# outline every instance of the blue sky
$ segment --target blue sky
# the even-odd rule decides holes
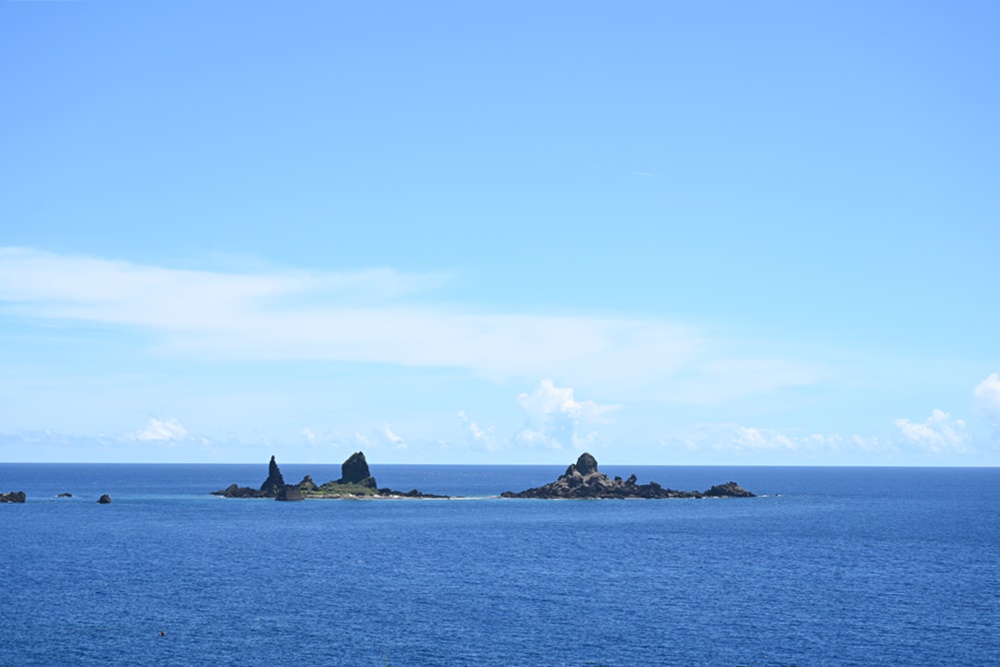
[[[586,448],[608,464],[1000,465],[1000,132],[1000,86],[1000,7],[992,2],[939,3],[361,2],[0,2],[0,124],[0,461],[262,461],[339,462],[358,448],[383,463],[566,463]]]

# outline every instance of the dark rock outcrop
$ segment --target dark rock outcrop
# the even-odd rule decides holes
[[[571,471],[574,470],[585,477],[594,473],[598,472],[598,467],[596,459],[590,454],[585,452],[580,456],[575,464],[571,464],[566,474],[571,474]]]
[[[364,453],[359,451],[351,455],[342,465],[342,478],[329,482],[311,491],[303,490],[306,498],[442,498],[450,498],[448,496],[424,493],[415,489],[406,492],[398,491],[388,488],[378,488],[374,477],[372,477]]]
[[[22,491],[17,492],[12,492],[4,494],[0,494],[0,503],[26,503],[26,494]]]
[[[691,491],[681,491],[665,488],[655,482],[639,486],[635,474],[623,481],[619,476],[612,480],[598,470],[596,460],[587,452],[579,457],[578,461],[567,468],[566,473],[553,482],[543,486],[530,489],[517,493],[507,491],[500,495],[505,498],[572,499],[614,499],[637,498],[649,499],[672,498],[731,497],[753,497],[754,495],[733,482],[715,486],[705,492]]]
[[[340,479],[318,486],[308,474],[296,485],[285,484],[274,457],[270,460],[268,477],[260,489],[241,487],[234,483],[225,489],[212,492],[212,494],[229,498],[271,498],[281,501],[297,501],[309,498],[355,498],[362,497],[385,498],[445,498],[449,497],[432,494],[425,494],[415,489],[408,492],[395,491],[391,489],[379,489],[374,478],[371,474],[363,452],[355,452],[342,465],[342,475]]]
[[[229,498],[276,498],[285,486],[284,480],[278,467],[274,456],[272,456],[269,463],[269,475],[259,489],[255,489],[248,487],[240,487],[234,483],[225,489],[211,492],[212,495],[217,495]]]
[[[225,489],[213,492],[212,495],[217,495],[229,498],[256,498],[263,497],[259,490],[248,487],[240,487],[234,483]]]
[[[407,498],[445,499],[450,498],[450,496],[425,493],[421,492],[416,489],[413,489],[407,492],[396,491],[389,488],[378,489],[379,496],[384,497]]]
[[[283,477],[276,463],[273,454],[269,463],[269,473],[267,478],[261,486],[260,491],[263,497],[276,497],[285,484]]]
[[[372,477],[364,454],[360,451],[352,454],[342,465],[342,473],[341,478],[336,482],[339,484],[355,484],[373,489],[377,489],[376,480]]]
[[[71,498],[74,496],[70,493],[66,492],[67,493],[62,493],[58,494],[57,498]]]
[[[279,501],[301,501],[305,499],[300,488],[295,485],[283,485],[276,494],[275,499]]]
[[[109,495],[105,494],[101,496],[97,502],[99,504],[110,504],[113,502],[112,501]]]
[[[710,497],[755,497],[755,495],[738,485],[736,482],[731,481],[721,485],[716,485],[705,491],[704,495]]]

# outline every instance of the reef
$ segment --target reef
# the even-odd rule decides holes
[[[655,482],[644,484],[638,484],[635,474],[624,480],[620,477],[610,478],[599,471],[596,459],[590,453],[585,453],[580,456],[575,464],[571,464],[563,475],[553,482],[540,487],[533,488],[518,492],[506,491],[500,495],[504,498],[562,499],[627,499],[631,498],[648,499],[682,498],[729,497],[754,497],[754,494],[731,481],[725,484],[714,486],[705,491],[682,491],[666,488]]]

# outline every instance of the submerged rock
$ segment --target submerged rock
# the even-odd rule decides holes
[[[703,493],[696,491],[681,491],[665,488],[655,482],[643,485],[639,485],[634,474],[624,481],[617,477],[612,480],[598,470],[596,459],[588,453],[584,453],[578,459],[576,463],[569,466],[564,474],[555,481],[543,486],[516,493],[508,491],[500,495],[505,498],[572,499],[614,499],[637,498],[650,499],[673,498],[730,497],[753,497],[754,495],[733,482],[715,486]]]
[[[61,493],[56,497],[61,498],[72,498],[73,494],[66,492],[65,493]]]
[[[22,491],[17,492],[12,492],[4,494],[0,494],[0,503],[26,503],[26,494]]]
[[[101,496],[97,502],[99,504],[110,504],[113,502],[112,501],[109,495],[105,494]]]

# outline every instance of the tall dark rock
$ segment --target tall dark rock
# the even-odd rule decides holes
[[[598,465],[596,459],[591,454],[584,452],[578,459],[575,465],[576,469],[581,475],[586,476],[598,472]]]
[[[371,475],[364,453],[359,451],[351,455],[342,465],[342,477],[337,482],[343,484],[356,484],[373,488],[378,488],[374,479]]]
[[[261,497],[276,497],[285,485],[282,475],[276,463],[274,455],[272,455],[269,465],[269,473],[267,478],[260,488]]]

